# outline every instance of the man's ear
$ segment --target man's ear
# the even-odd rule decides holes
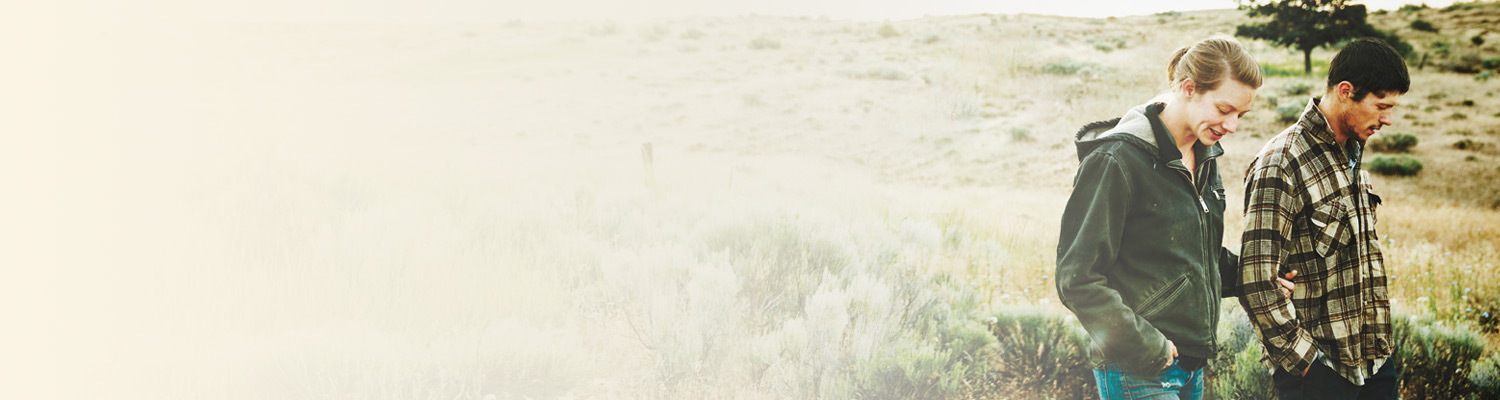
[[[1335,88],[1338,96],[1341,101],[1351,101],[1354,94],[1354,88],[1351,82],[1345,81],[1341,81]]]

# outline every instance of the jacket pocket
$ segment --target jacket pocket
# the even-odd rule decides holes
[[[1140,304],[1136,311],[1137,316],[1148,319],[1166,309],[1172,302],[1177,297],[1185,290],[1188,274],[1183,274],[1174,280],[1165,287],[1152,295]]]
[[[1328,258],[1350,241],[1352,234],[1346,220],[1348,215],[1348,208],[1338,201],[1331,201],[1316,207],[1311,216],[1311,227],[1313,231],[1312,237],[1314,246],[1319,255]]]

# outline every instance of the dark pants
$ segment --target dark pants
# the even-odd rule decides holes
[[[1396,400],[1399,395],[1398,377],[1395,368],[1396,359],[1392,357],[1386,361],[1382,367],[1366,380],[1363,386],[1355,385],[1332,369],[1316,361],[1304,377],[1276,368],[1273,379],[1280,400],[1308,399],[1329,400]]]

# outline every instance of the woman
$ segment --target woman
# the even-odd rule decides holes
[[[1221,245],[1224,226],[1225,195],[1216,160],[1224,151],[1216,142],[1236,132],[1241,118],[1249,111],[1262,78],[1258,64],[1236,39],[1217,35],[1178,50],[1166,68],[1170,91],[1128,111],[1120,118],[1088,124],[1077,134],[1076,143],[1080,164],[1062,220],[1057,259],[1057,286],[1062,303],[1075,313],[1091,337],[1090,355],[1102,399],[1161,398],[1200,399],[1203,388],[1202,368],[1218,349],[1215,335],[1221,297],[1234,296],[1238,259]]]

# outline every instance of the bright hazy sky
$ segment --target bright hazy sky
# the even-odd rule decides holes
[[[86,19],[130,20],[237,21],[357,21],[380,22],[490,22],[514,19],[529,20],[626,20],[689,16],[733,16],[753,14],[783,16],[826,16],[831,18],[869,20],[918,18],[923,16],[986,13],[1023,13],[1097,17],[1137,15],[1168,11],[1235,8],[1235,0],[1165,0],[1143,1],[1119,0],[739,0],[457,0],[236,0],[226,1],[158,0],[132,1],[93,0],[66,1],[70,10],[62,10],[64,15],[80,16]],[[1403,4],[1422,2],[1409,0],[1369,0],[1361,2],[1373,9],[1393,9]],[[1445,6],[1453,0],[1426,1],[1430,6]]]

